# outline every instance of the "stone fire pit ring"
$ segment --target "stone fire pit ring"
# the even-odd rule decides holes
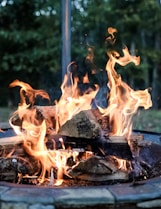
[[[81,209],[90,208],[106,208],[104,209],[125,208],[135,209],[138,208],[161,208],[161,176],[153,179],[139,182],[138,185],[133,186],[131,183],[126,183],[107,186],[97,186],[79,187],[57,188],[37,186],[27,185],[19,185],[10,183],[2,182],[0,184],[0,193],[1,209],[10,209],[8,208],[17,209],[51,209],[74,208],[83,208]]]
[[[136,184],[128,183],[118,183],[113,185],[95,186],[84,186],[62,187],[55,188],[47,186],[17,184],[5,182],[0,181],[0,201],[1,203],[0,208],[3,209],[59,209],[68,208],[97,209],[101,208],[108,209],[125,208],[123,209],[156,208],[161,208],[161,177],[159,176],[154,178],[142,181],[138,181]],[[161,135],[156,133],[142,132],[136,132],[139,133],[144,134],[144,140],[150,140],[156,144],[161,144]]]

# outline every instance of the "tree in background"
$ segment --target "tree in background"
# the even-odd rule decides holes
[[[116,50],[121,51],[122,47],[127,46],[131,53],[141,56],[141,64],[137,67],[130,64],[124,68],[117,66],[118,70],[121,74],[126,82],[134,89],[142,89],[152,87],[153,108],[161,108],[161,99],[160,101],[161,89],[160,79],[161,73],[160,62],[161,52],[160,48],[161,14],[161,5],[159,0],[90,0],[71,0],[72,9],[71,13],[72,53],[72,61],[79,63],[79,71],[84,74],[84,70],[89,71],[89,66],[86,66],[84,61],[89,47],[92,49],[94,65],[92,66],[96,71],[95,75],[90,75],[94,82],[98,82],[100,72],[104,72],[106,63],[108,58],[106,53],[109,48],[105,43],[107,28],[112,26],[118,30],[117,37]],[[1,88],[8,89],[8,84],[15,79],[23,80],[36,88],[43,88],[51,95],[56,98],[59,93],[55,93],[55,89],[59,89],[61,81],[61,0],[35,0],[31,1],[21,0],[2,0],[0,6],[0,78]],[[4,96],[4,92],[0,91],[1,100],[0,105],[6,105],[8,95]]]
[[[55,1],[54,5],[52,1],[48,0],[46,1],[36,0],[32,1],[20,0],[7,0],[5,1],[1,1],[0,8],[0,81],[2,89],[7,89],[10,82],[11,82],[15,79],[17,79],[30,83],[33,87],[38,88],[43,88],[53,95],[54,93],[51,88],[58,85],[58,79],[54,78],[55,74],[61,74],[60,69],[61,40],[60,38],[61,34],[60,25],[61,24],[60,20],[61,18],[59,1]],[[10,96],[7,94],[3,101],[2,99],[0,105],[6,104],[6,99]],[[1,91],[1,99],[4,92],[5,91]]]
[[[89,43],[95,47],[97,54],[96,52],[95,62],[100,66],[104,68],[103,64],[107,61],[107,57],[105,57],[106,50],[104,46],[105,34],[106,29],[110,26],[114,27],[118,30],[117,39],[116,49],[119,51],[126,45],[129,49],[131,53],[137,55],[141,56],[141,64],[137,67],[130,64],[122,69],[118,67],[125,81],[129,83],[135,89],[139,88],[144,89],[144,88],[153,87],[151,92],[153,101],[153,108],[160,108],[161,104],[161,100],[160,98],[161,94],[160,73],[160,60],[161,56],[160,41],[160,31],[161,27],[160,23],[161,19],[161,4],[159,0],[112,0],[96,1],[98,0],[84,0],[79,2],[81,6],[75,5],[74,10],[73,21],[75,26],[74,28],[77,32],[77,40],[82,38],[82,34],[89,34],[88,37]],[[81,34],[79,37],[78,34]]]

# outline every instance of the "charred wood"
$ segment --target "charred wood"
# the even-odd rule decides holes
[[[84,161],[82,161],[72,169],[68,170],[68,174],[73,178],[82,179],[80,180],[97,181],[118,180],[128,180],[128,173],[123,171],[119,170],[113,162],[113,161],[103,158],[97,156],[93,156]]]
[[[28,157],[10,156],[12,157],[0,157],[0,180],[7,181],[17,182],[18,178],[18,175],[26,175],[26,174],[30,175],[34,175],[34,174],[39,172],[41,167],[39,163],[39,162],[34,159],[30,157],[26,158]]]

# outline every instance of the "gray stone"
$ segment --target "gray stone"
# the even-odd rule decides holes
[[[138,203],[137,206],[137,207],[142,208],[155,208],[153,207],[157,208],[155,207],[161,207],[161,199],[157,199],[157,200],[146,201]]]
[[[10,188],[5,186],[0,186],[0,194],[2,194]]]
[[[157,190],[154,186],[149,184],[145,184],[141,185],[133,186],[129,184],[124,184],[119,185],[115,185],[108,188],[115,197],[117,202],[122,203],[138,202],[143,201],[150,200],[158,198],[160,198],[161,194],[161,190]]]
[[[46,205],[36,204],[32,204],[34,205],[30,205],[28,209],[54,209],[56,208],[52,205]]]
[[[115,202],[113,195],[105,188],[93,188],[95,187],[89,188],[80,188],[76,187],[78,188],[68,189],[62,189],[62,194],[55,199],[55,204],[58,205],[73,205],[77,206],[88,205],[114,204],[114,200]]]
[[[25,189],[22,185],[22,187],[17,187],[19,186],[15,187],[14,187],[7,191],[2,194],[1,195],[1,199],[2,201],[15,202],[20,202],[37,203],[42,203],[49,204],[54,203],[54,200],[57,195],[58,193],[59,195],[59,191],[56,192],[55,190],[50,188],[36,187],[27,187],[26,185]]]
[[[1,209],[27,209],[27,204],[23,203],[6,203],[2,202],[1,205]]]

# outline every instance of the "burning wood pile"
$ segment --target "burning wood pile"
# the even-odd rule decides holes
[[[0,172],[0,180],[19,183],[30,182],[37,184],[43,184],[47,182],[51,185],[61,185],[64,181],[73,179],[96,182],[119,181],[129,181],[137,179],[148,178],[153,167],[158,161],[152,153],[154,149],[160,151],[160,148],[143,140],[145,136],[132,133],[132,117],[140,106],[146,109],[152,107],[151,97],[147,89],[134,91],[125,83],[117,73],[114,68],[116,63],[124,66],[131,62],[138,66],[140,61],[139,57],[130,55],[129,50],[125,48],[122,56],[115,52],[108,53],[109,59],[106,66],[106,70],[108,78],[108,84],[109,92],[105,93],[108,104],[106,107],[102,107],[97,104],[97,96],[100,90],[98,84],[91,88],[87,88],[83,93],[79,88],[79,78],[75,76],[68,70],[61,87],[62,97],[51,106],[35,106],[35,98],[38,96],[49,100],[48,94],[42,90],[35,90],[28,84],[18,80],[13,81],[10,85],[10,87],[20,86],[20,102],[17,110],[10,119],[10,124],[16,133],[16,136],[0,139]],[[115,29],[108,28],[109,35],[106,40],[114,44],[115,40],[114,34]],[[90,87],[87,75],[83,77],[83,85]],[[87,56],[87,61],[92,62],[93,55],[91,54]]]

